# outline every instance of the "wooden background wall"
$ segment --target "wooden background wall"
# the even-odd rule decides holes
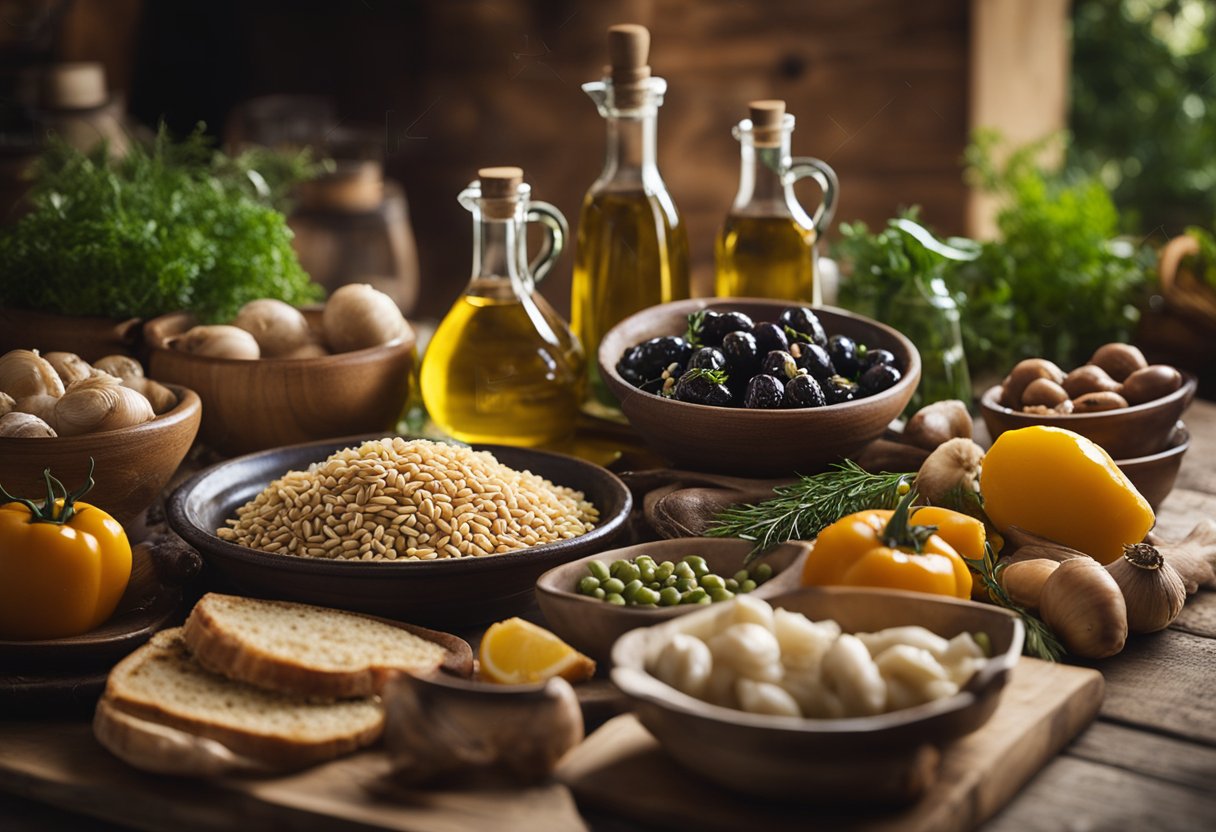
[[[113,78],[130,79],[132,105],[145,120],[164,112],[184,127],[199,117],[220,118],[225,107],[251,95],[289,92],[330,94],[344,123],[365,123],[383,131],[387,172],[404,183],[411,205],[424,282],[419,314],[440,316],[463,286],[470,265],[469,219],[454,197],[483,164],[521,164],[537,197],[556,204],[575,224],[582,195],[600,170],[604,124],[578,85],[599,76],[606,57],[604,30],[614,22],[641,22],[653,30],[652,67],[670,83],[659,126],[660,168],[689,226],[696,285],[705,290],[712,278],[712,237],[736,191],[739,149],[729,132],[752,98],[783,97],[798,120],[792,150],[825,159],[837,169],[842,184],[837,219],[881,223],[903,205],[921,204],[927,220],[947,234],[968,231],[968,195],[958,166],[972,120],[972,90],[977,38],[1006,38],[1008,33],[975,30],[982,15],[998,5],[1017,18],[1020,0],[895,0],[727,2],[716,0],[571,0],[325,3],[308,1],[120,3],[144,11],[128,66],[112,70]],[[77,0],[61,50],[66,57],[121,59],[98,28],[126,18],[104,0]],[[567,307],[572,257],[565,255],[544,289],[559,308]],[[1063,42],[1067,0],[1042,0],[1053,43]],[[1020,33],[1025,48],[1007,60],[1036,61],[1041,30]],[[986,110],[1018,124],[1025,116],[995,106]],[[1047,86],[1063,90],[1066,77],[1053,68]],[[994,77],[1017,77],[1018,66],[995,67]],[[803,199],[817,200],[815,186],[807,184]],[[1052,113],[1041,123],[1062,122],[1063,114]],[[1017,105],[1035,110],[1034,95]]]

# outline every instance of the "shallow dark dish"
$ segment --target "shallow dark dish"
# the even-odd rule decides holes
[[[284,599],[365,612],[418,623],[449,626],[482,623],[518,613],[531,605],[536,578],[550,567],[607,548],[622,529],[632,505],[631,493],[617,477],[596,465],[564,455],[496,445],[475,445],[474,449],[491,451],[505,466],[529,470],[558,484],[581,490],[600,512],[600,524],[583,536],[502,555],[429,561],[336,561],[262,552],[219,539],[214,531],[275,478],[320,461],[336,451],[384,435],[380,434],[296,445],[248,455],[221,463],[191,478],[174,493],[167,504],[170,527],[201,553],[207,566],[216,570],[239,591],[260,597]]]
[[[749,541],[721,538],[683,538],[651,542],[602,552],[550,569],[537,580],[537,601],[550,629],[572,645],[601,662],[610,660],[612,646],[621,635],[635,628],[649,626],[704,608],[694,605],[663,607],[619,607],[578,593],[574,588],[580,578],[588,574],[586,566],[590,560],[614,561],[649,554],[657,561],[677,561],[685,555],[699,555],[705,558],[712,572],[727,578],[743,568],[745,559],[753,547]],[[768,563],[774,570],[773,576],[750,594],[766,599],[797,587],[802,561],[811,547],[806,542],[792,541],[777,546],[755,563]]]
[[[1135,406],[1096,413],[1057,415],[1050,416],[1020,412],[997,404],[1001,390],[999,384],[990,388],[981,397],[982,416],[993,441],[1003,432],[1035,425],[1045,425],[1067,429],[1086,437],[1102,447],[1116,460],[1129,460],[1155,454],[1166,449],[1170,444],[1175,425],[1193,399],[1197,385],[1197,377],[1183,372],[1183,382],[1180,388],[1167,396]]]
[[[614,645],[612,679],[635,704],[639,719],[677,761],[705,778],[730,789],[765,798],[832,799],[834,787],[884,774],[933,777],[925,767],[937,757],[924,749],[944,745],[981,727],[995,711],[1001,692],[1021,653],[1024,635],[1022,622],[1014,614],[993,606],[911,592],[846,588],[805,588],[766,599],[772,606],[800,612],[814,620],[835,619],[846,632],[865,632],[903,625],[919,625],[948,638],[963,632],[986,632],[991,641],[993,656],[958,694],[916,707],[870,717],[835,719],[809,719],[752,714],[700,701],[662,683],[645,669],[670,634],[696,621],[687,617],[627,633]],[[916,783],[901,791],[909,797],[928,784]],[[873,790],[889,791],[890,784],[872,782]]]
[[[1133,459],[1116,460],[1116,464],[1132,482],[1149,503],[1155,511],[1172,490],[1184,456],[1189,447],[1190,439],[1189,431],[1183,422],[1179,420],[1170,435],[1168,447],[1157,453]]]
[[[830,334],[844,334],[871,348],[889,349],[896,357],[904,377],[891,388],[868,398],[819,408],[767,410],[707,406],[678,401],[643,392],[626,382],[614,368],[626,348],[656,336],[684,334],[688,314],[705,309],[743,312],[757,321],[775,321],[790,302],[743,298],[682,300],[646,309],[622,321],[604,336],[597,355],[602,376],[630,423],[654,451],[683,468],[760,477],[813,473],[825,469],[831,462],[854,455],[877,437],[900,415],[914,393],[921,374],[921,360],[916,348],[906,337],[890,327],[844,310],[828,307],[814,309]]]

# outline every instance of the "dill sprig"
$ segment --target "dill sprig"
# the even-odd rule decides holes
[[[1017,614],[1023,621],[1025,628],[1024,654],[1048,661],[1057,662],[1064,654],[1064,649],[1053,632],[1042,620],[1014,602],[1000,583],[1000,574],[1008,564],[998,562],[990,544],[986,541],[983,559],[964,559],[973,571],[978,575],[993,602]]]
[[[800,478],[799,482],[774,488],[775,497],[755,504],[732,506],[719,513],[706,534],[718,537],[737,537],[755,543],[748,561],[784,541],[797,539],[810,540],[826,527],[847,514],[868,509],[893,509],[910,487],[911,474],[886,472],[875,474],[866,471],[851,460],[845,460],[826,472]]]

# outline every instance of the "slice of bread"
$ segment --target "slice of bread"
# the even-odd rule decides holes
[[[424,676],[443,668],[457,675],[470,676],[473,661],[467,643],[445,634],[349,612],[289,602],[261,600],[209,593],[196,604],[183,628],[185,642],[198,663],[209,670],[269,690],[331,698],[361,697],[379,694],[395,670]]]
[[[268,691],[206,671],[192,660],[179,628],[162,631],[116,666],[110,674],[103,699],[107,706],[124,714],[217,741],[233,753],[281,769],[297,768],[348,753],[377,740],[383,729],[383,711],[377,702],[370,698],[340,701],[326,701]]]

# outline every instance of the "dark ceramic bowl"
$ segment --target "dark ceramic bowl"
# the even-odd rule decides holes
[[[1183,385],[1168,396],[1135,406],[1096,413],[1072,414],[1048,416],[1021,412],[999,405],[1000,384],[989,388],[980,399],[982,416],[993,441],[1003,432],[1036,425],[1044,425],[1067,429],[1086,437],[1102,447],[1116,460],[1129,460],[1156,454],[1169,447],[1177,422],[1194,397],[1198,381],[1193,375],[1183,372]]]
[[[895,354],[904,377],[890,389],[865,399],[818,408],[783,410],[759,410],[691,404],[646,393],[627,383],[614,368],[627,348],[653,337],[684,334],[688,314],[705,309],[743,312],[757,321],[775,321],[790,302],[742,298],[683,300],[646,309],[622,321],[604,336],[597,355],[602,376],[630,423],[655,452],[686,469],[762,477],[808,474],[824,470],[830,463],[853,455],[879,436],[903,410],[914,393],[921,374],[921,360],[916,348],[905,336],[885,325],[840,309],[822,307],[815,310],[829,334],[844,334],[871,348],[884,348]]]
[[[744,561],[754,546],[748,541],[720,538],[683,538],[641,544],[602,552],[554,568],[543,574],[537,582],[537,601],[550,629],[572,645],[601,662],[610,660],[612,646],[621,635],[635,628],[649,626],[704,608],[694,605],[663,607],[645,607],[615,606],[578,593],[576,587],[579,580],[588,574],[587,565],[591,560],[611,561],[634,558],[647,553],[659,562],[666,560],[677,561],[687,555],[699,555],[705,558],[711,571],[727,579],[744,567]],[[768,563],[774,570],[774,576],[756,588],[752,594],[757,597],[768,598],[798,587],[802,561],[811,546],[795,540],[776,547],[755,563]]]
[[[1172,490],[1184,456],[1189,447],[1190,435],[1184,423],[1179,420],[1170,435],[1167,448],[1157,453],[1133,459],[1116,460],[1116,464],[1132,482],[1149,503],[1155,511]]]
[[[491,451],[504,465],[538,474],[557,484],[580,490],[600,511],[600,523],[591,531],[578,537],[501,555],[420,561],[341,561],[267,553],[219,539],[215,533],[240,507],[289,470],[298,470],[377,435],[322,441],[272,450],[233,459],[201,472],[182,485],[170,498],[167,515],[172,529],[201,553],[208,568],[216,570],[241,593],[348,609],[427,625],[460,626],[492,621],[523,611],[532,603],[536,577],[553,566],[608,548],[623,528],[632,504],[630,492],[617,477],[594,464],[559,454],[494,445],[477,445],[474,449]]]
[[[635,704],[640,721],[678,762],[713,783],[754,797],[807,800],[845,799],[846,785],[867,782],[865,801],[882,794],[914,798],[931,778],[935,754],[925,754],[927,747],[940,747],[983,726],[996,708],[1002,690],[1021,653],[1024,631],[1020,618],[995,606],[904,591],[848,588],[806,588],[766,599],[772,606],[803,613],[813,620],[834,619],[845,632],[869,632],[895,626],[920,625],[948,639],[962,632],[984,632],[990,637],[993,656],[955,696],[876,716],[836,719],[809,719],[749,713],[704,702],[660,682],[646,668],[673,634],[710,623],[703,616],[730,613],[713,605],[698,614],[627,633],[614,645],[612,680]],[[888,779],[910,777],[914,782],[896,784]]]

